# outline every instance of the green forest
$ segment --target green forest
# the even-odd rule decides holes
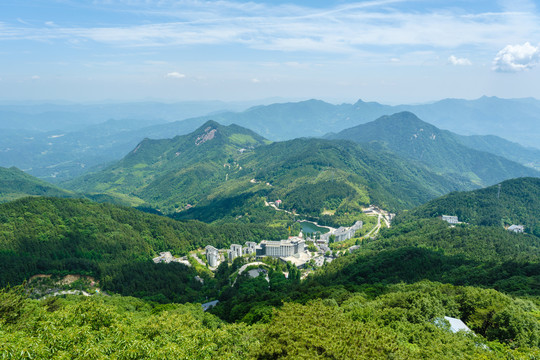
[[[0,222],[0,355],[7,359],[432,359],[540,359],[540,182],[538,178],[518,178],[479,190],[453,193],[431,200],[437,194],[457,189],[455,183],[416,164],[392,156],[374,144],[362,146],[353,143],[311,139],[270,144],[239,127],[222,128],[212,122],[198,135],[176,138],[166,143],[146,139],[137,150],[105,172],[86,177],[88,189],[108,176],[112,182],[102,184],[104,191],[81,195],[47,187],[16,169],[6,169]],[[285,239],[300,230],[297,219],[309,219],[322,225],[347,226],[362,218],[367,226],[355,237],[330,249],[341,256],[325,257],[320,268],[311,261],[302,269],[274,258],[259,259],[264,264],[250,264],[255,256],[242,256],[211,271],[189,256],[189,266],[182,263],[155,263],[151,260],[164,250],[181,257],[197,251],[204,260],[203,249],[207,244],[222,249],[249,241]],[[378,219],[362,213],[362,208],[373,204],[398,212],[389,228],[383,226],[376,236],[363,237]],[[445,317],[461,319],[472,331],[453,333]],[[452,226],[438,218],[442,215],[458,215],[460,223]],[[518,234],[504,229],[511,224],[524,224],[526,233]],[[204,313],[201,304],[218,299],[217,305]],[[181,197],[160,198],[161,187]],[[267,205],[281,199],[280,210]],[[78,281],[62,284],[69,274]],[[179,158],[186,151],[194,161]],[[129,191],[119,192],[124,184],[130,184]]]
[[[514,224],[526,225],[525,231],[540,236],[540,178],[528,177],[508,180],[496,185],[474,191],[462,192],[454,192],[426,203],[408,212],[402,219],[434,217],[444,215],[456,215],[460,221],[476,225],[493,226],[506,226]],[[395,220],[400,221],[400,217]]]
[[[168,301],[193,301],[205,296],[200,290],[200,283],[192,279],[197,275],[196,271],[181,264],[155,264],[150,260],[163,251],[169,251],[175,255],[186,255],[189,251],[209,245],[225,248],[232,243],[287,238],[287,228],[274,228],[249,224],[209,225],[195,221],[180,222],[165,217],[144,213],[135,209],[107,204],[100,204],[81,199],[35,198],[22,199],[0,205],[0,286],[18,284],[36,274],[81,274],[93,276],[101,280],[103,289],[123,294],[164,298]]]
[[[448,192],[464,188],[451,177],[436,174],[421,164],[403,159],[387,151],[345,141],[314,139],[297,139],[285,142],[271,143],[249,130],[235,125],[224,126],[210,120],[191,134],[160,140],[145,139],[123,159],[102,170],[79,177],[63,184],[68,188],[95,199],[155,209],[164,214],[183,219],[195,219],[210,223],[224,218],[231,219],[259,212],[256,203],[261,197],[271,201],[282,199],[285,209],[311,216],[319,216],[326,210],[336,214],[337,224],[346,213],[358,213],[361,206],[376,204],[391,210],[411,208]],[[266,222],[262,216],[248,216],[250,222]]]
[[[243,322],[230,323],[203,311],[199,304],[172,304],[162,305],[131,297],[116,296],[51,298],[39,301],[27,299],[21,287],[8,288],[0,291],[0,352],[4,358],[15,359],[293,359],[504,359],[532,359],[539,356],[540,327],[538,321],[539,307],[532,301],[513,298],[493,290],[456,286],[424,281],[410,285],[399,284],[380,289],[350,292],[342,288],[335,288],[323,298],[296,302],[285,301],[279,308],[271,310],[261,322],[250,324]],[[468,323],[476,335],[462,332],[455,334],[449,330],[449,324],[443,320],[444,316],[460,317]]]

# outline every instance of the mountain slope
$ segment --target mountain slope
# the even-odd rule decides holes
[[[439,173],[451,175],[470,188],[474,186],[486,186],[510,178],[524,176],[538,176],[540,173],[532,169],[498,156],[465,147],[451,132],[438,129],[434,126],[423,121],[410,112],[403,112],[388,116],[384,116],[372,122],[344,130],[337,134],[327,135],[332,139],[344,139],[361,143],[375,141],[383,143],[387,148],[402,156],[422,162],[435,171]]]
[[[494,154],[535,169],[540,171],[540,150],[532,147],[525,147],[517,143],[512,142],[496,136],[490,135],[474,135],[466,136],[455,134],[453,134],[456,140],[469,148]]]
[[[27,196],[44,196],[67,197],[71,197],[76,196],[72,193],[50,184],[42,180],[36,178],[16,168],[6,168],[0,167],[0,202],[4,202]]]
[[[133,205],[143,205],[160,209],[164,214],[179,213],[179,217],[214,221],[227,216],[244,221],[260,221],[272,217],[273,210],[261,213],[253,207],[264,207],[264,201],[282,200],[285,208],[308,216],[335,215],[339,217],[361,212],[361,206],[376,203],[386,208],[396,209],[409,208],[453,190],[461,189],[452,179],[432,173],[423,166],[402,159],[386,151],[345,141],[333,141],[318,139],[298,139],[285,142],[269,144],[261,137],[248,130],[235,125],[222,126],[214,122],[209,122],[191,134],[164,140],[144,140],[122,160],[102,171],[73,180],[65,185],[75,190],[88,193],[106,193],[131,199]]]
[[[478,225],[498,226],[516,224],[526,225],[526,231],[540,235],[540,178],[519,178],[505,181],[500,184],[500,190],[498,184],[482,189],[465,192],[454,192],[437,199],[428,202],[409,212],[406,217],[421,218],[428,218],[443,215],[457,215],[460,221]]]
[[[538,140],[540,136],[539,118],[540,110],[540,101],[532,98],[514,99],[506,99],[484,96],[476,100],[453,99],[445,99],[430,104],[412,105],[401,105],[395,108],[396,111],[410,111],[438,127],[462,134],[495,135],[528,146],[540,147]]]
[[[162,251],[170,251],[176,255],[186,255],[188,251],[209,245],[226,247],[233,243],[242,244],[246,241],[258,241],[268,238],[279,239],[286,236],[286,229],[272,229],[261,226],[240,224],[213,226],[194,221],[180,222],[165,217],[149,214],[130,208],[120,207],[109,204],[99,204],[80,199],[38,198],[21,199],[0,205],[0,288],[10,284],[18,284],[34,275],[42,273],[50,274],[69,273],[90,275],[101,281],[103,286],[117,292],[132,295],[137,291],[141,295],[156,282],[163,282],[161,290],[172,300],[187,301],[195,297],[204,299],[203,294],[185,293],[181,287],[201,288],[193,278],[198,273],[179,264],[175,267],[154,265],[150,260]],[[157,277],[146,279],[146,283],[134,283],[131,279],[145,277],[145,271]],[[178,278],[182,277],[181,284],[173,284]]]
[[[134,205],[139,205],[144,201],[156,205],[169,207],[165,212],[170,212],[174,206],[181,208],[197,200],[204,193],[209,191],[229,176],[227,174],[239,171],[239,166],[235,162],[235,158],[266,143],[264,139],[251,131],[235,125],[222,126],[213,121],[209,121],[193,133],[169,139],[159,140],[145,139],[123,159],[100,172],[87,175],[67,183],[67,186],[82,192],[105,192],[111,194],[123,194],[129,197]]]
[[[187,134],[195,130],[209,120],[214,120],[226,125],[235,123],[250,129],[272,140],[288,140],[300,137],[318,137],[330,132],[336,132],[401,111],[410,111],[436,126],[463,134],[494,134],[522,144],[538,147],[540,102],[533,99],[503,99],[486,97],[475,100],[446,99],[430,104],[389,106],[360,100],[353,104],[343,104],[335,105],[316,100],[273,104],[253,107],[241,112],[216,112],[218,106],[231,109],[239,108],[241,104],[197,103],[164,104],[152,103],[126,104],[113,104],[109,106],[55,105],[45,105],[32,107],[12,106],[0,106],[0,111],[21,113],[26,117],[36,117],[31,124],[6,116],[10,124],[0,125],[16,129],[3,129],[0,133],[0,166],[16,166],[35,176],[52,181],[64,181],[90,171],[92,167],[120,159],[145,138],[158,139]],[[528,166],[539,167],[540,159],[537,149],[528,149],[492,136],[476,136],[458,139],[464,145],[478,150],[491,152]],[[210,115],[190,117],[202,112],[211,113]],[[110,118],[121,119],[102,122]]]

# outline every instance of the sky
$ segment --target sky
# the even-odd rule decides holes
[[[474,99],[484,95],[508,98],[533,97],[540,99],[540,3],[526,0],[482,0],[444,1],[440,0],[300,1],[98,0],[1,0],[0,5],[0,97],[3,101],[60,100],[80,102],[157,100],[164,101],[209,100],[238,101],[279,97],[297,100],[315,98],[332,102],[375,101],[389,104],[418,103],[448,98]]]

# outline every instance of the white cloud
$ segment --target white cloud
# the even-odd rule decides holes
[[[467,46],[493,48],[503,43],[510,43],[515,39],[540,33],[540,18],[535,11],[493,11],[484,13],[457,11],[444,7],[426,12],[408,10],[405,0],[377,0],[357,2],[320,9],[295,5],[279,5],[258,2],[179,0],[96,0],[95,4],[107,9],[111,6],[116,6],[115,11],[125,11],[129,13],[144,13],[150,21],[142,25],[138,22],[116,26],[34,27],[30,26],[4,27],[0,33],[0,41],[7,40],[27,39],[41,41],[60,39],[70,41],[91,41],[115,46],[138,47],[228,44],[235,44],[253,49],[277,51],[298,51],[358,54],[373,46],[372,52],[380,52],[382,47],[392,47],[397,46],[452,48]]]
[[[522,45],[508,45],[498,52],[493,61],[493,70],[501,72],[517,72],[531,69],[540,63],[540,48],[532,45],[528,42],[527,42]]]
[[[168,78],[181,79],[186,77],[186,75],[178,72],[169,72],[171,73],[167,73],[166,76]]]
[[[260,80],[256,78],[254,78],[250,81],[253,83],[260,83]]]
[[[457,58],[456,56],[452,55],[448,58],[449,63],[453,64],[451,65],[461,66],[465,66],[472,65],[471,61],[469,59],[465,58]]]
[[[39,80],[40,78],[40,76],[36,75],[34,75],[30,78],[33,80]]]

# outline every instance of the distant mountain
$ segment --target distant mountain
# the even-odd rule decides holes
[[[448,129],[460,134],[494,134],[521,144],[538,147],[540,115],[540,102],[533,99],[516,99],[482,98],[474,101],[449,99],[431,104],[390,106],[360,100],[354,104],[333,105],[319,100],[313,100],[256,106],[240,112],[215,110],[220,108],[238,111],[249,104],[202,102],[169,104],[151,103],[86,105],[68,105],[0,106],[0,142],[0,166],[16,166],[35,176],[54,182],[64,181],[87,172],[95,167],[120,159],[145,138],[160,139],[191,133],[211,119],[226,125],[234,123],[252,130],[273,141],[279,141],[302,137],[320,137],[330,132],[336,133],[348,128],[375,120],[381,116],[403,111],[412,111],[428,122],[444,129]],[[474,149],[493,153],[528,166],[540,167],[539,149],[526,148],[493,136],[475,136],[458,140],[463,144]],[[21,117],[12,117],[10,113],[18,113]]]
[[[0,202],[5,202],[28,196],[44,196],[67,197],[74,197],[75,195],[71,192],[62,189],[27,174],[16,168],[6,168],[0,167]]]
[[[540,171],[540,149],[529,147],[525,147],[517,143],[512,142],[496,136],[490,135],[474,135],[466,136],[454,134],[454,138],[461,143],[466,146],[473,149],[487,152],[504,157],[508,159],[533,168]]]
[[[220,114],[208,115],[180,121],[193,124],[210,120],[214,120],[226,125],[233,123],[249,128],[271,140],[277,141],[288,140],[300,137],[319,137],[331,131],[338,131],[357,124],[367,122],[387,112],[383,111],[386,107],[376,103],[348,104],[333,105],[320,100],[311,99],[306,101],[283,103],[252,107],[242,112],[225,112]]]
[[[66,183],[66,187],[85,193],[105,193],[130,199],[133,205],[157,208],[164,213],[177,213],[179,217],[214,221],[226,216],[246,219],[246,213],[250,214],[249,221],[259,221],[261,217],[268,217],[268,212],[254,220],[253,208],[264,208],[264,201],[283,200],[283,208],[312,216],[334,214],[339,217],[352,212],[359,212],[361,207],[373,203],[392,209],[409,208],[450,191],[462,188],[450,178],[434,174],[422,166],[402,159],[384,150],[359,145],[349,142],[314,139],[299,139],[271,144],[250,130],[235,125],[223,126],[213,122],[208,122],[193,133],[164,140],[144,140],[122,160],[101,171],[83,176]]]
[[[421,120],[415,115],[409,112],[402,112],[388,116],[384,116],[372,122],[356,126],[342,131],[337,134],[327,135],[331,139],[341,139],[353,141],[360,143],[379,142],[392,151],[401,156],[421,162],[437,173],[450,175],[466,187],[490,185],[506,179],[523,176],[540,176],[540,172],[491,153],[475,150],[462,144],[468,138],[458,136],[448,131],[442,130]]]
[[[145,201],[151,204],[171,208],[176,205],[183,207],[195,202],[201,195],[210,191],[230,175],[240,170],[234,159],[246,152],[253,151],[253,149],[266,143],[265,139],[250,130],[234,125],[222,126],[210,120],[196,131],[188,135],[178,136],[171,139],[155,140],[145,139],[140,143],[123,159],[103,170],[66,183],[67,186],[82,192],[104,192],[109,194],[127,196],[132,200],[132,205],[140,205]]]
[[[96,166],[118,159],[132,149],[144,136],[136,131],[139,129],[144,128],[153,123],[147,121],[128,119],[124,120],[110,120],[102,124],[89,126],[83,130],[71,132],[44,132],[25,130],[3,130],[0,134],[0,166],[17,166],[32,175],[53,182],[57,182],[69,179],[82,174]]]
[[[253,105],[248,102],[229,103],[218,101],[189,101],[170,103],[165,103],[146,101],[140,102],[112,103],[81,104],[73,103],[57,104],[53,103],[37,104],[0,104],[0,129],[25,130],[30,130],[43,132],[54,131],[69,132],[82,130],[90,125],[100,124],[111,119],[121,120],[126,119],[141,120],[155,124],[162,123],[225,111],[240,111]]]
[[[483,97],[476,100],[446,99],[428,104],[390,106],[372,102],[358,101],[354,104],[332,105],[319,100],[312,100],[253,107],[240,113],[230,112],[190,119],[189,122],[201,124],[207,120],[212,119],[224,124],[234,123],[251,129],[271,140],[286,140],[298,137],[318,137],[330,132],[338,132],[350,127],[371,121],[381,116],[409,110],[429,122],[441,128],[465,135],[496,135],[529,146],[539,147],[538,138],[540,138],[540,101],[535,99],[503,99],[495,97]]]
[[[533,232],[540,237],[540,178],[518,178],[505,181],[500,184],[477,190],[464,192],[454,192],[439,198],[430,201],[409,212],[407,217],[424,218],[436,217],[444,214],[458,216],[459,220],[476,225],[499,226],[515,224],[525,225],[528,232]]]
[[[413,112],[423,119],[441,128],[465,135],[496,135],[523,145],[539,148],[540,130],[540,101],[532,98],[514,99],[505,99],[485,96],[475,100],[446,99],[429,104],[415,105],[402,105],[395,108],[401,111],[405,110]]]

